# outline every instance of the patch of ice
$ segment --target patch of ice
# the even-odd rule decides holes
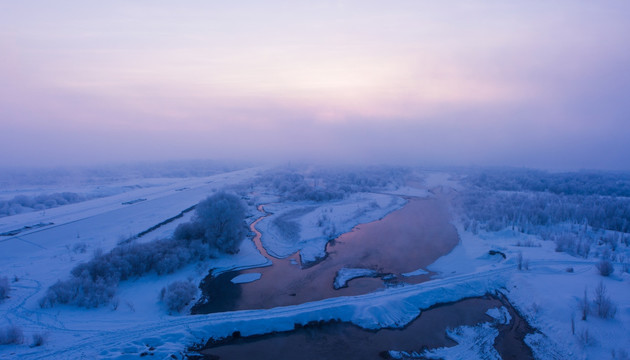
[[[511,321],[511,316],[509,313],[508,309],[502,306],[503,307],[497,308],[492,308],[487,310],[486,314],[496,320],[497,323],[500,324],[506,325],[510,323]]]
[[[388,351],[389,356],[394,359],[408,359],[421,358],[421,354],[415,351],[411,352],[401,351],[392,350]]]
[[[333,285],[335,290],[342,288],[347,286],[347,282],[353,279],[363,277],[373,277],[377,275],[377,273],[375,270],[358,268],[343,268],[338,270]]]
[[[232,279],[231,280],[232,283],[237,284],[249,283],[260,279],[262,275],[261,273],[247,273],[245,274],[241,274],[237,276]]]
[[[420,268],[416,270],[411,272],[403,273],[402,275],[406,277],[408,277],[422,275],[430,273],[421,268]]]

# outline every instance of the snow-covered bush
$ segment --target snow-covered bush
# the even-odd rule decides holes
[[[205,233],[203,228],[199,222],[189,222],[178,225],[174,233],[174,239],[188,240],[199,239],[203,238]]]
[[[23,343],[24,339],[23,331],[18,327],[14,325],[11,325],[0,328],[0,345],[19,344]]]
[[[103,278],[92,279],[86,271],[80,277],[73,277],[64,281],[58,281],[49,288],[44,296],[40,299],[39,304],[42,308],[52,307],[56,304],[66,304],[89,308],[99,307],[108,303],[114,295],[116,291],[117,282],[112,279],[109,282]]]
[[[0,302],[1,302],[6,298],[8,297],[10,290],[10,285],[8,279],[5,277],[0,277]]]
[[[229,253],[236,253],[246,233],[245,218],[245,208],[237,196],[223,192],[219,192],[207,198],[199,203],[195,210],[195,215],[190,223],[179,225],[175,232],[175,238],[183,240],[199,239],[208,244],[212,247],[222,252]]]
[[[176,230],[174,238],[157,240],[145,243],[121,244],[107,253],[96,251],[94,257],[89,261],[78,265],[71,270],[71,279],[59,281],[50,287],[44,297],[40,299],[40,307],[51,307],[57,304],[68,304],[91,308],[108,304],[114,296],[119,282],[154,271],[159,275],[170,273],[188,264],[215,256],[217,251],[236,253],[245,235],[245,210],[239,199],[235,196],[221,192],[207,198],[197,205],[196,214],[192,222],[181,225]]]
[[[95,256],[88,262],[77,265],[71,272],[71,278],[63,281],[59,281],[50,287],[45,295],[40,301],[40,307],[51,307],[57,304],[67,304],[91,308],[108,304],[114,296],[119,282],[154,271],[159,275],[170,273],[192,262],[204,260],[215,255],[215,252],[200,240],[183,241],[171,239],[164,239],[146,243],[136,243],[121,245],[113,249],[109,253],[95,252]]]
[[[46,334],[38,333],[36,333],[32,335],[32,337],[33,343],[32,341],[31,347],[38,347],[44,345],[47,337]]]
[[[572,233],[562,233],[551,236],[556,244],[556,252],[564,252],[582,257],[587,258],[590,252],[590,240],[587,238],[581,237],[576,234]]]
[[[606,277],[611,275],[614,271],[614,267],[612,263],[608,260],[603,259],[605,260],[602,260],[597,263],[597,267],[599,271],[600,275],[604,276]]]
[[[599,285],[595,290],[593,303],[598,316],[605,319],[608,318],[614,318],[616,314],[617,308],[608,295],[605,285],[600,281]]]
[[[166,306],[170,312],[180,312],[189,304],[193,301],[197,293],[197,287],[192,283],[188,281],[176,281],[161,290],[160,295],[160,299]]]

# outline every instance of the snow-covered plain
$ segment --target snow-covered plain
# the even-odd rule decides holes
[[[432,280],[421,284],[395,287],[360,296],[332,298],[315,302],[266,310],[253,310],[190,316],[186,315],[171,316],[158,299],[160,289],[175,280],[190,279],[198,283],[211,268],[215,272],[264,266],[270,263],[249,240],[242,243],[240,253],[189,266],[167,276],[150,275],[120,283],[115,303],[108,307],[89,309],[64,306],[41,310],[37,301],[56,280],[66,278],[75,265],[90,258],[93,250],[100,248],[107,251],[123,240],[175,215],[217,190],[254,177],[259,169],[249,169],[205,178],[191,179],[47,210],[0,219],[0,232],[51,221],[54,225],[25,231],[17,236],[0,238],[0,275],[12,279],[10,297],[0,304],[0,326],[17,325],[23,329],[26,339],[24,344],[0,346],[0,358],[50,359],[76,359],[85,358],[124,359],[153,354],[156,358],[184,358],[188,346],[226,337],[238,332],[243,336],[293,330],[296,325],[317,321],[336,320],[350,322],[367,329],[403,327],[432,305],[495,292],[502,292],[537,331],[525,338],[537,359],[610,359],[613,351],[619,359],[630,346],[630,308],[629,274],[618,272],[604,279],[597,272],[594,259],[583,259],[555,252],[553,243],[510,231],[474,235],[456,223],[461,240],[459,246],[426,269],[437,274]],[[278,202],[278,197],[263,194],[251,200],[252,205],[264,204],[264,210],[273,214],[258,222],[268,254],[284,258],[299,250],[303,264],[324,257],[326,242],[360,223],[376,220],[405,204],[404,196],[418,195],[427,196],[427,191],[405,193],[402,187],[394,196],[393,192],[354,194],[342,200],[319,204],[307,202]],[[430,350],[421,355],[448,358],[498,358],[492,346],[497,331],[488,323],[471,327],[459,327],[448,333],[460,345],[450,348]],[[578,304],[586,286],[589,296],[601,280],[618,307],[615,319],[601,319],[592,314],[583,322],[578,315]],[[431,173],[425,180],[426,188],[448,193],[455,183],[445,174]],[[142,241],[169,235],[178,223],[186,220],[190,214],[146,236]],[[28,347],[34,334],[45,335],[46,343],[39,347]],[[500,322],[510,321],[500,308],[489,314]],[[517,259],[519,253],[528,261],[528,269],[518,270]],[[515,246],[520,239],[541,245],[533,247]],[[148,199],[127,206],[122,203],[139,198]],[[581,340],[586,329],[589,335],[588,343]],[[502,253],[506,257],[488,254],[490,250]],[[250,223],[263,213],[251,214]],[[572,334],[572,318],[576,330]]]

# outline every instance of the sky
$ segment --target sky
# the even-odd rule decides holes
[[[200,158],[264,161],[308,161],[381,164],[514,166],[564,170],[583,169],[630,170],[630,2],[617,0],[411,1],[106,1],[68,1],[0,0],[0,166],[53,166]]]

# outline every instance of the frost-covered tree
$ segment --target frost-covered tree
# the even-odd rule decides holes
[[[170,312],[181,312],[195,297],[197,293],[197,287],[192,283],[188,281],[175,281],[162,289],[160,295],[160,299],[166,306]]]
[[[245,208],[237,196],[223,192],[219,192],[207,198],[199,203],[196,208],[196,213],[191,222],[179,225],[175,232],[175,238],[182,240],[200,239],[223,252],[230,253],[237,253],[246,232],[246,228],[244,223],[245,217]]]
[[[597,267],[601,276],[610,276],[614,271],[614,267],[612,263],[608,260],[603,259],[599,263],[598,261]]]

